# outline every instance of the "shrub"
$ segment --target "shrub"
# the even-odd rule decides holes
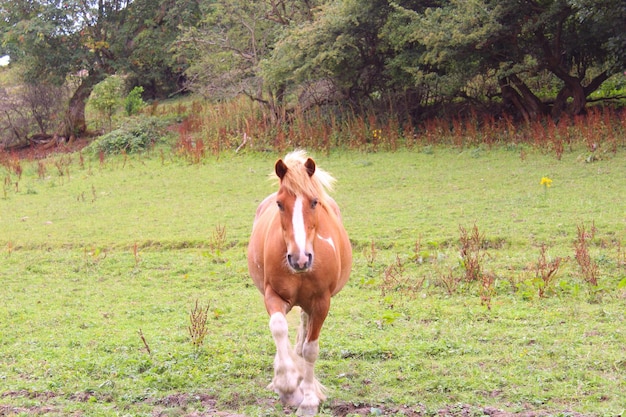
[[[98,154],[102,153],[106,154],[127,153],[136,153],[144,151],[155,144],[166,140],[168,133],[166,129],[167,122],[155,117],[149,118],[131,119],[119,128],[104,135],[89,145],[88,150],[94,154]]]
[[[594,287],[598,286],[599,269],[597,263],[592,258],[589,252],[589,241],[593,240],[596,230],[594,225],[592,225],[591,230],[588,234],[583,223],[577,226],[577,238],[574,244],[575,258],[580,267],[581,273],[585,281],[589,284]]]
[[[88,104],[99,113],[101,117],[107,121],[110,130],[112,126],[112,118],[114,113],[121,103],[122,99],[122,94],[124,82],[123,78],[119,76],[110,76],[95,86],[90,96]]]
[[[144,90],[142,86],[137,86],[132,89],[127,96],[124,101],[124,108],[127,116],[131,116],[136,114],[145,106],[145,102],[143,100],[141,96]]]

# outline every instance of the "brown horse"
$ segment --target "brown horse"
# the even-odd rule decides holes
[[[317,413],[320,401],[325,399],[324,388],[315,378],[314,365],[319,353],[318,341],[321,329],[329,310],[331,297],[340,291],[347,281],[351,272],[352,252],[347,234],[342,224],[340,211],[336,203],[326,192],[332,188],[334,180],[328,173],[316,167],[315,162],[302,151],[295,151],[275,163],[275,173],[279,180],[279,190],[266,198],[258,207],[248,248],[248,264],[251,277],[264,297],[265,305],[270,317],[269,325],[277,350],[274,362],[274,378],[269,387],[279,394],[281,401],[287,405],[297,407],[297,415],[313,415]],[[297,335],[295,353],[289,341],[286,314],[295,306],[301,307],[301,322]]]

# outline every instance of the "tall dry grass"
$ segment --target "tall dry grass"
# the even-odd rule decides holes
[[[296,147],[301,147],[326,152],[334,148],[340,148],[365,151],[391,151],[401,148],[417,148],[442,145],[463,148],[502,145],[524,145],[554,154],[557,159],[577,145],[582,145],[591,153],[590,158],[602,152],[616,152],[618,148],[626,147],[626,111],[592,106],[584,116],[562,117],[558,120],[548,118],[527,123],[520,123],[506,115],[497,117],[489,113],[470,112],[467,117],[436,117],[417,123],[392,113],[382,115],[357,113],[349,109],[329,108],[304,111],[298,108],[277,118],[268,114],[260,104],[242,98],[228,102],[215,104],[197,101],[158,110],[158,115],[173,112],[186,115],[178,127],[178,151],[192,162],[198,162],[208,154],[219,155],[223,150],[245,149],[282,151]]]

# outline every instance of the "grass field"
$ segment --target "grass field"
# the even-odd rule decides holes
[[[626,157],[623,150],[591,157],[584,149],[568,151],[560,158],[513,146],[489,149],[479,147],[462,151],[436,147],[380,153],[334,152],[312,156],[338,179],[334,196],[343,210],[344,222],[353,243],[355,258],[351,282],[334,300],[321,337],[318,376],[330,391],[320,412],[325,415],[365,414],[380,415],[493,415],[497,409],[507,413],[616,416],[626,413]],[[21,161],[20,174],[7,167],[0,207],[0,377],[0,415],[150,416],[285,415],[274,394],[264,388],[271,381],[274,349],[261,297],[247,275],[246,246],[256,205],[276,187],[266,178],[279,154],[266,153],[222,154],[196,165],[154,152],[150,155],[99,159],[59,156],[43,161]],[[482,237],[474,259],[480,264],[482,281],[468,282],[459,254],[460,229],[477,230]],[[207,334],[201,346],[194,346],[189,335],[190,313],[196,302],[208,309]],[[590,265],[596,267],[598,282],[592,285],[575,258],[574,246],[582,228]],[[543,281],[539,262],[542,245],[547,263],[561,261],[554,275]],[[540,184],[543,177],[553,180],[550,187]]]

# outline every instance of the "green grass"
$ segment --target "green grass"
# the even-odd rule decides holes
[[[314,155],[318,164],[338,177],[335,195],[354,246],[354,268],[349,285],[335,299],[323,331],[317,373],[331,392],[320,413],[334,415],[341,405],[362,405],[401,415],[404,404],[427,415],[445,408],[452,415],[466,403],[480,416],[486,406],[514,412],[541,410],[554,414],[619,415],[626,407],[626,294],[624,290],[626,231],[624,150],[588,164],[585,150],[566,152],[561,160],[529,150],[522,160],[519,148],[453,150],[435,147],[417,151],[372,154],[348,152]],[[158,151],[151,155],[89,160],[79,167],[77,154],[62,177],[51,160],[46,160],[47,174],[40,179],[37,162],[22,162],[23,176],[4,170],[11,179],[0,198],[0,313],[0,415],[34,414],[107,416],[128,415],[189,415],[228,410],[248,415],[284,415],[273,394],[264,388],[271,380],[274,349],[262,300],[247,274],[245,249],[256,205],[275,188],[267,177],[278,154],[225,154],[192,166],[175,157],[160,158]],[[485,236],[484,268],[497,276],[489,308],[481,304],[478,284],[462,284],[451,295],[441,286],[442,273],[461,274],[458,258],[459,225],[469,229],[476,225]],[[589,251],[600,270],[600,286],[594,289],[584,282],[572,255],[578,225],[596,229]],[[532,268],[544,243],[550,257],[567,257],[547,298],[539,298]],[[209,332],[201,348],[194,348],[188,335],[189,314],[196,300],[209,305]],[[399,258],[402,284],[382,296],[385,272]],[[226,240],[218,251],[215,235],[218,227],[225,227]],[[417,241],[424,262],[413,262]],[[545,175],[554,181],[546,190],[539,183]]]

